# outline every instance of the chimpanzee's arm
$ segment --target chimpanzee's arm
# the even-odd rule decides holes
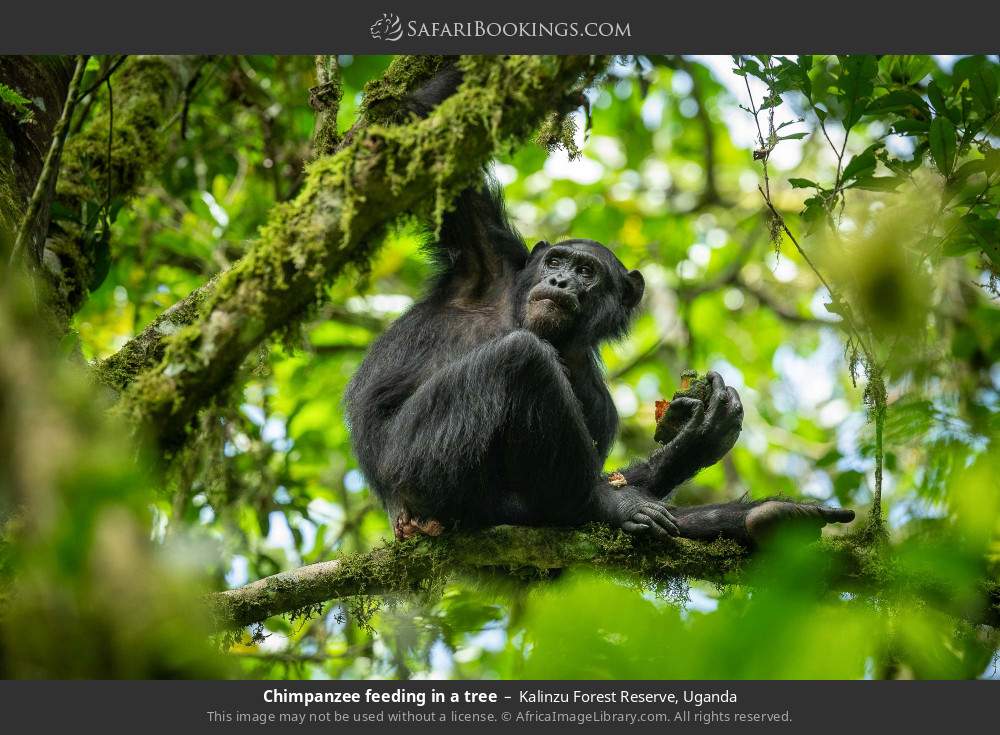
[[[666,497],[675,487],[694,476],[698,471],[719,461],[735,444],[742,426],[743,408],[736,390],[727,387],[718,373],[709,372],[707,378],[711,391],[707,402],[685,397],[674,399],[668,409],[670,415],[680,417],[683,428],[671,442],[655,452],[646,460],[634,464],[622,472],[629,484],[642,489],[657,497]]]
[[[530,254],[524,242],[509,222],[499,187],[487,173],[484,178],[460,194],[440,223],[438,238],[430,246],[442,274],[437,286],[460,286],[463,296],[478,297],[506,274],[522,269]],[[462,72],[452,65],[448,65],[406,97],[405,107],[422,118],[456,91],[462,80]]]

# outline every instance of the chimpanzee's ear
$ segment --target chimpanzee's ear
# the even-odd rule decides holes
[[[627,308],[631,308],[637,305],[641,299],[644,292],[644,278],[638,270],[632,270],[627,274],[627,278],[625,282],[625,290],[623,298],[624,303]]]
[[[540,240],[533,246],[531,252],[531,256],[533,257],[538,254],[540,254],[546,249],[550,247],[550,243],[544,240]]]

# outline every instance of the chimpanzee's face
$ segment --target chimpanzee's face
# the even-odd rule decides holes
[[[570,240],[552,245],[542,242],[533,249],[525,274],[529,281],[523,313],[523,326],[552,342],[578,341],[591,344],[624,332],[631,312],[642,293],[642,279],[636,270],[629,274],[613,253],[602,245],[592,240]]]

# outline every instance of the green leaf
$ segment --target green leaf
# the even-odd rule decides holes
[[[774,108],[780,105],[782,101],[778,90],[774,89],[769,94],[765,96],[761,103],[760,108],[761,110]]]
[[[849,470],[835,477],[834,484],[834,493],[840,503],[845,505],[852,504],[855,494],[861,486],[865,478],[863,473],[853,470]]]
[[[939,115],[944,115],[954,123],[957,124],[961,122],[961,112],[955,108],[949,106],[940,87],[937,82],[932,80],[928,86],[927,91],[928,97],[935,112]]]
[[[998,87],[995,68],[984,56],[971,56],[962,59],[955,64],[953,74],[956,84],[963,84],[967,81],[973,104],[986,115],[990,115],[997,105]]]
[[[905,160],[893,158],[887,155],[879,156],[882,161],[891,172],[904,177],[916,170],[921,166],[928,147],[927,142],[921,142],[915,149],[911,160]]]
[[[70,209],[59,201],[55,201],[51,204],[50,213],[50,219],[53,221],[70,221],[78,224],[82,224],[80,217],[78,212]]]
[[[929,115],[929,109],[927,103],[922,97],[911,90],[896,90],[874,99],[868,106],[865,112],[866,115],[875,115],[906,110],[912,108]]]
[[[991,174],[1000,170],[1000,149],[990,149],[985,154],[985,159],[986,170]]]
[[[819,186],[817,183],[809,179],[803,178],[789,178],[789,184],[794,188],[800,189],[809,188],[818,188]]]
[[[874,89],[873,80],[877,72],[877,63],[873,55],[852,55],[841,58],[841,72],[839,80],[839,84],[845,108],[845,114],[843,122],[844,127],[848,131],[859,121],[864,114]]]
[[[946,256],[952,257],[964,255],[970,252],[976,251],[980,249],[978,241],[966,233],[962,232],[954,235],[945,240],[942,247],[942,253]]]
[[[859,178],[855,183],[852,188],[874,191],[893,191],[902,183],[903,179],[896,176],[885,176],[879,177],[875,176]]]
[[[969,79],[973,99],[981,108],[986,115],[992,114],[997,104],[997,80],[991,68],[982,65]]]
[[[959,182],[977,173],[984,173],[987,169],[987,163],[985,159],[976,159],[967,161],[960,166],[952,177],[954,181]]]
[[[103,228],[100,232],[96,232],[92,234],[93,244],[92,243],[94,263],[90,281],[88,287],[90,291],[96,290],[105,280],[110,270],[111,261],[110,240],[110,232]]]
[[[891,128],[892,133],[901,135],[914,136],[927,134],[929,127],[929,123],[925,120],[905,119],[896,121]]]
[[[778,136],[778,140],[797,140],[805,138],[809,133],[807,132],[800,132],[798,133],[793,133],[785,135]]]
[[[906,83],[911,85],[916,84],[936,69],[936,62],[928,55],[906,55],[899,58],[906,77]]]
[[[842,177],[843,181],[867,177],[871,176],[875,171],[877,164],[875,152],[877,148],[881,147],[880,143],[869,147],[863,152],[853,157],[844,170]]]
[[[823,304],[825,310],[830,313],[843,317],[845,316],[845,311],[842,304],[838,301],[828,302]]]
[[[812,82],[809,75],[813,62],[813,55],[799,55],[796,67],[796,74],[799,85],[799,89],[811,102],[812,90]]]
[[[929,140],[931,155],[938,170],[946,177],[950,175],[954,162],[957,145],[955,125],[946,117],[938,116],[931,123],[929,133]]]
[[[815,462],[815,466],[819,468],[823,468],[832,466],[843,457],[837,448],[833,447]]]
[[[973,214],[968,214],[962,217],[962,221],[968,231],[978,242],[985,251],[991,247],[996,248],[1000,242],[1000,221],[995,218],[981,218]]]
[[[805,222],[809,223],[813,223],[817,222],[827,214],[824,202],[822,198],[818,196],[809,197],[805,202],[805,207],[800,215]]]

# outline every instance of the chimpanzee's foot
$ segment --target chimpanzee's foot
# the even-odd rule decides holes
[[[433,536],[438,536],[443,532],[444,528],[442,524],[436,520],[432,519],[419,519],[411,516],[407,511],[403,510],[398,515],[394,523],[394,531],[396,539],[400,541],[407,539],[418,534]]]
[[[844,523],[852,521],[856,515],[853,510],[777,500],[769,500],[755,506],[746,514],[745,525],[748,534],[752,540],[757,541],[764,539],[780,527],[799,527],[815,533],[818,537],[823,526],[829,523]]]

